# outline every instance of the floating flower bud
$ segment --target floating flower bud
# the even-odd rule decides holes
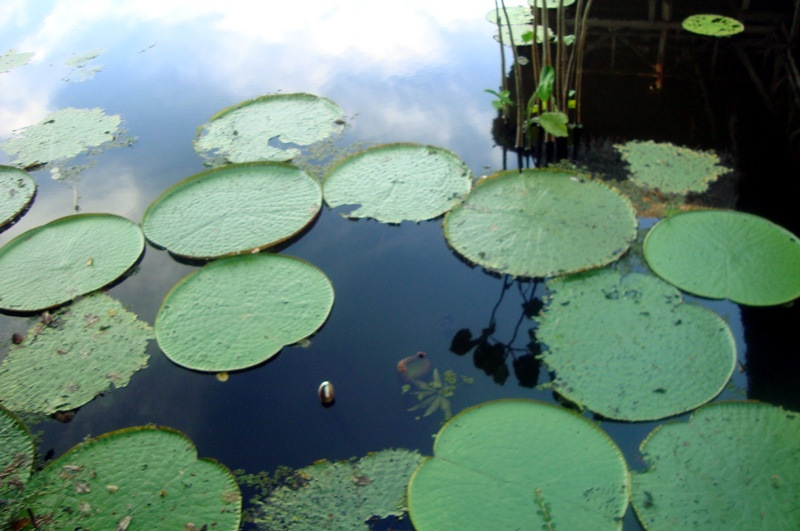
[[[320,384],[318,390],[318,394],[321,401],[322,405],[327,407],[333,405],[335,398],[333,385],[329,381],[325,381]]]
[[[425,352],[420,351],[413,355],[400,360],[397,365],[397,369],[401,376],[407,380],[418,380],[427,374],[431,369],[431,363]]]

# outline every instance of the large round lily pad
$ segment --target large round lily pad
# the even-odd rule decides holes
[[[155,332],[159,346],[173,362],[191,369],[214,372],[243,369],[260,363],[272,357],[285,346],[296,342],[314,333],[325,321],[332,307],[334,296],[332,285],[323,272],[307,262],[291,257],[272,254],[254,254],[226,258],[211,263],[185,278],[172,289],[165,299],[156,317]]]
[[[79,214],[58,219],[19,235],[0,249],[0,308],[17,311],[35,311],[56,306],[107,285],[121,276],[135,264],[144,250],[144,237],[138,225],[125,218],[109,214]]]
[[[195,150],[203,156],[232,163],[267,160],[274,161],[288,161],[300,154],[298,147],[311,145],[343,130],[343,111],[337,104],[328,99],[305,93],[267,95],[243,102],[219,112],[200,128],[194,144]]]
[[[688,422],[674,422],[657,427],[640,445],[647,468],[644,472],[632,474],[634,509],[646,529],[654,530],[697,529],[798,529],[800,525],[800,447],[800,414],[762,403],[734,401],[714,403],[698,409]]]
[[[728,37],[740,33],[744,31],[744,24],[737,20],[729,17],[715,14],[697,14],[688,17],[682,21],[682,27],[687,31],[697,34],[716,37]]]
[[[119,388],[127,385],[133,373],[147,366],[147,342],[153,335],[150,326],[137,319],[136,315],[124,309],[121,303],[103,293],[94,293],[51,315],[49,319],[39,320],[32,326],[21,343],[13,347],[0,365],[0,403],[12,410],[48,414],[78,408],[112,387]]]
[[[449,151],[431,146],[411,144],[389,144],[371,148],[348,158],[336,166],[326,175],[323,185],[325,201],[331,208],[343,205],[358,206],[344,215],[354,218],[370,217],[382,222],[399,223],[404,220],[419,221],[433,218],[442,214],[460,202],[469,192],[471,185],[471,173],[465,163]]]
[[[735,340],[727,324],[716,314],[699,305],[683,302],[678,290],[654,276],[634,272],[622,278],[617,272],[606,269],[547,282],[551,292],[546,310],[539,318],[538,338],[550,348],[541,357],[556,377],[552,385],[559,394],[608,418],[634,421],[653,420],[685,412],[709,401],[721,392],[732,374],[736,363]]]
[[[600,267],[614,261],[626,251],[636,234],[637,221],[634,209],[628,200],[606,185],[569,172],[545,169],[502,172],[481,181],[474,187],[465,201],[446,214],[444,222],[444,232],[449,243],[459,254],[489,270],[522,277],[546,277]]]
[[[621,452],[611,439],[592,422],[564,408],[530,400],[500,400],[482,404],[463,411],[445,424],[436,437],[433,457],[423,462],[412,476],[408,491],[409,513],[417,531],[437,531],[445,529],[619,529],[629,501],[629,474]]]
[[[32,470],[35,449],[32,435],[16,415],[7,409],[0,405],[0,499],[5,501],[15,498],[20,498],[24,496],[24,489]],[[0,506],[0,516],[4,509]],[[0,517],[0,525],[4,523]]]
[[[708,298],[727,298],[738,303],[757,306],[775,305],[788,302],[800,296],[800,240],[787,230],[761,217],[742,212],[719,210],[705,210],[678,214],[659,222],[648,234],[644,243],[644,255],[648,264],[656,274],[683,290]]]
[[[0,229],[14,218],[29,205],[35,194],[36,186],[32,178],[25,172],[19,169],[8,166],[0,166]]]
[[[241,494],[233,476],[226,467],[211,459],[198,459],[194,445],[185,435],[172,429],[153,426],[141,426],[111,432],[78,445],[37,473],[32,480],[32,513],[40,520],[39,529],[98,529],[122,531],[128,529],[221,530],[238,531],[241,518]]]
[[[142,225],[146,236],[153,243],[181,256],[201,258],[213,258],[235,253],[262,249],[283,241],[299,232],[312,221],[321,208],[322,196],[318,183],[299,168],[283,163],[260,162],[228,165],[197,174],[178,183],[166,191],[149,206],[143,217]]]

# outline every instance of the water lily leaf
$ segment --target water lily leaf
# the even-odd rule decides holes
[[[285,240],[299,232],[312,221],[321,208],[322,194],[318,183],[299,168],[283,163],[261,162],[229,165],[203,172],[183,180],[167,190],[149,206],[143,217],[142,226],[146,236],[153,243],[181,256],[201,258],[213,258],[240,252],[263,249]]]
[[[634,209],[628,200],[606,185],[569,172],[547,169],[502,172],[478,182],[465,201],[446,214],[444,221],[444,233],[449,243],[459,254],[489,270],[517,276],[536,277],[552,276],[606,265],[623,254],[635,237],[637,221]]]
[[[0,56],[0,73],[4,73],[23,65],[27,64],[33,56],[35,52],[17,52],[12,49]]]
[[[32,504],[32,512],[45,523],[39,529],[126,529],[130,523],[131,529],[191,529],[238,530],[241,518],[241,494],[233,476],[226,467],[213,460],[198,459],[194,445],[184,434],[168,428],[152,426],[140,426],[111,432],[77,445],[35,475],[31,483],[37,495]]]
[[[513,42],[515,46],[530,46],[534,39],[534,28],[532,24],[528,23],[526,24],[513,24],[509,27],[506,23],[500,28],[503,44],[507,46],[511,45],[513,35]],[[538,44],[544,42],[546,33],[551,41],[555,38],[553,31],[549,29],[545,32],[545,27],[537,24],[535,34],[535,42]],[[497,33],[494,37],[499,43],[500,39]]]
[[[525,24],[530,24],[532,21],[532,15],[530,7],[526,6],[506,6],[505,11],[501,8],[493,9],[486,14],[486,19],[493,24],[507,24],[509,19],[512,25]],[[507,21],[506,14],[509,16]]]
[[[736,362],[735,340],[729,327],[718,315],[699,305],[683,302],[678,290],[655,276],[635,273],[621,277],[619,273],[606,269],[547,282],[551,291],[546,310],[540,316],[537,337],[550,348],[540,357],[557,376],[552,385],[559,394],[608,418],[635,421],[659,419],[688,411],[711,400],[722,391],[733,372]]]
[[[32,435],[19,418],[0,404],[0,499],[7,500],[20,497],[31,474],[35,449]],[[0,515],[4,511],[0,510]]]
[[[36,186],[34,180],[25,172],[19,169],[13,167],[0,165],[0,229],[12,220],[30,204],[36,192]]]
[[[727,298],[738,303],[757,306],[775,305],[788,302],[800,296],[800,242],[797,237],[785,229],[761,217],[737,211],[705,210],[678,214],[659,222],[648,234],[644,243],[644,257],[655,273],[681,289],[708,298]]]
[[[682,25],[683,29],[692,33],[703,35],[718,37],[728,37],[740,33],[744,31],[744,24],[737,20],[729,17],[713,14],[699,14],[690,16],[683,20]]]
[[[26,127],[0,146],[10,155],[16,158],[15,163],[23,167],[51,162],[62,159],[71,158],[114,139],[122,120],[119,115],[106,115],[101,108],[79,109],[69,107],[49,114],[38,124]]]
[[[80,214],[61,218],[23,233],[0,248],[0,308],[18,311],[35,311],[53,307],[100,288],[119,278],[135,264],[144,250],[144,237],[138,225],[122,217],[109,214]]]
[[[155,332],[159,346],[172,361],[187,368],[211,372],[229,371],[247,368],[269,359],[283,348],[312,334],[324,323],[332,307],[334,296],[332,285],[323,272],[307,262],[288,256],[269,254],[256,254],[231,257],[213,262],[184,278],[167,295],[156,317]]]
[[[375,516],[382,518],[402,515],[405,508],[404,494],[410,476],[422,458],[418,452],[400,449],[390,449],[372,453],[356,461],[333,462],[321,461],[297,471],[296,476],[303,479],[301,486],[283,486],[275,490],[265,500],[255,502],[258,507],[255,522],[271,530],[307,530],[324,528],[347,530],[368,529],[365,521]]]
[[[665,193],[685,194],[689,192],[702,192],[721,175],[728,173],[730,169],[721,165],[716,154],[697,151],[667,143],[645,142],[633,141],[613,146],[630,167],[631,180],[646,188],[656,188]]]
[[[695,529],[796,529],[800,520],[797,510],[800,505],[800,453],[797,448],[800,437],[800,415],[771,405],[754,402],[716,402],[698,409],[688,422],[678,422],[661,425],[651,432],[641,445],[647,470],[632,474],[634,509],[645,528],[652,530]],[[739,489],[732,486],[746,486],[746,495]]]
[[[103,293],[96,293],[79,300],[53,314],[49,323],[36,322],[19,345],[14,346],[0,366],[0,402],[11,410],[48,414],[78,408],[112,387],[119,388],[127,385],[133,373],[148,366],[147,341],[153,337],[151,326],[137,319],[136,315],[124,309],[121,303]]]
[[[470,190],[472,178],[471,173],[465,163],[449,151],[431,146],[412,144],[387,144],[368,149],[344,160],[329,171],[323,183],[325,201],[332,208],[342,205],[359,205],[345,215],[352,218],[370,217],[386,223],[399,223],[404,220],[419,221],[436,217],[458,204]]]
[[[626,464],[620,450],[608,436],[593,423],[566,409],[533,400],[499,400],[478,405],[460,413],[447,422],[438,433],[434,446],[434,457],[426,459],[413,474],[408,489],[408,505],[413,527],[419,531],[456,529],[621,529],[621,519],[628,505],[630,480]]]
[[[305,93],[267,95],[240,103],[219,112],[200,128],[194,143],[195,151],[205,157],[233,163],[267,160],[272,161],[288,161],[300,154],[298,147],[311,145],[343,130],[343,111],[337,104],[328,99]]]
[[[532,6],[541,8],[543,6],[548,9],[557,9],[560,2],[564,8],[573,4],[574,4],[575,0],[528,0],[528,3]]]

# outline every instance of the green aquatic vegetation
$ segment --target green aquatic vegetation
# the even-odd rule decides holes
[[[441,377],[438,369],[434,368],[431,381],[427,382],[417,379],[411,379],[409,384],[405,384],[401,389],[404,394],[409,392],[417,398],[418,403],[407,410],[416,411],[424,409],[423,417],[429,416],[436,412],[441,410],[444,417],[443,421],[449,420],[452,416],[452,410],[450,399],[454,396],[459,380],[463,383],[472,383],[472,378],[457,375],[453,370],[446,370]]]
[[[682,27],[687,31],[697,34],[716,37],[728,37],[740,33],[744,31],[744,24],[737,20],[729,17],[713,14],[696,14],[688,17],[682,21]]]
[[[76,301],[71,305],[51,314],[46,312],[34,323],[20,343],[12,347],[0,366],[0,403],[14,411],[49,414],[78,408],[112,387],[121,388],[128,384],[133,373],[148,366],[147,342],[154,337],[151,327],[123,308],[121,303],[103,293],[96,293]]]
[[[703,210],[678,214],[661,221],[648,234],[644,243],[644,255],[648,264],[656,274],[684,291],[713,299],[726,298],[738,303],[756,306],[778,305],[791,301],[800,296],[800,240],[789,231],[761,217],[742,212],[723,210]]]
[[[532,22],[532,16],[530,8],[527,6],[507,6],[504,11],[503,7],[493,9],[486,14],[486,20],[496,25],[499,24],[503,25],[507,24],[506,14],[512,25],[519,24],[528,24]]]
[[[413,474],[408,489],[408,509],[414,528],[420,531],[451,529],[545,529],[621,529],[621,520],[628,506],[630,483],[628,470],[619,448],[596,424],[566,409],[533,400],[497,400],[469,408],[450,419],[437,434],[434,446],[434,456],[424,460]]]
[[[106,115],[101,108],[79,109],[69,107],[49,114],[37,124],[25,127],[11,138],[0,145],[5,152],[15,158],[15,164],[21,167],[28,167],[74,157],[115,139],[119,132],[119,127],[122,121],[120,115]]]
[[[25,172],[14,167],[0,165],[0,229],[12,220],[30,204],[36,192],[36,185],[33,179]]]
[[[647,469],[632,474],[632,503],[638,517],[647,530],[692,529],[796,529],[800,520],[800,453],[797,448],[800,437],[800,415],[769,404],[745,401],[716,402],[698,409],[688,422],[673,422],[656,427],[640,445]]]
[[[0,74],[5,73],[13,69],[28,63],[33,56],[35,52],[17,52],[11,49],[0,56]]]
[[[422,458],[416,451],[391,449],[372,453],[358,460],[334,462],[322,460],[291,475],[292,483],[277,488],[265,499],[257,502],[254,520],[259,528],[272,530],[367,529],[366,521],[374,517],[401,516],[405,510],[405,492],[410,476]]]
[[[95,49],[85,52],[71,55],[65,62],[65,65],[71,69],[64,80],[68,82],[81,82],[86,81],[94,77],[94,75],[101,71],[104,67],[97,65],[90,65],[89,63],[104,53],[105,49]]]
[[[24,510],[30,496],[26,491],[26,487],[33,469],[33,464],[35,453],[33,438],[28,429],[16,415],[7,409],[0,405],[0,525],[11,529],[11,523],[16,514]]]

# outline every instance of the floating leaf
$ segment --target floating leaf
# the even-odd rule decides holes
[[[301,487],[283,486],[272,492],[266,500],[257,502],[258,510],[255,521],[271,530],[339,529],[344,530],[367,529],[365,521],[375,516],[382,518],[401,515],[404,510],[404,494],[410,476],[421,460],[419,452],[399,449],[392,449],[371,453],[357,461],[332,462],[322,461],[297,471],[296,475],[303,479]]]
[[[50,114],[37,124],[24,128],[16,135],[2,144],[2,148],[10,155],[16,157],[15,164],[24,167],[51,162],[62,159],[71,158],[114,139],[122,120],[119,115],[106,115],[101,108],[85,109],[77,109],[69,107]]]
[[[226,258],[211,263],[186,277],[174,287],[166,297],[156,317],[155,330],[159,346],[172,361],[187,368],[211,372],[231,371],[250,367],[271,358],[283,348],[312,334],[324,323],[332,307],[334,296],[332,285],[323,272],[307,262],[287,256],[271,254],[254,254]]]
[[[531,10],[528,6],[507,6],[505,9],[501,8],[493,9],[486,14],[486,19],[493,24],[499,24],[503,25],[507,24],[509,19],[512,25],[530,24],[533,18]],[[509,16],[507,21],[506,14]]]
[[[102,293],[96,293],[79,300],[53,314],[50,323],[38,322],[30,329],[21,343],[11,349],[0,367],[0,402],[11,410],[48,414],[78,408],[112,387],[119,388],[127,385],[133,373],[147,366],[147,342],[153,335],[150,326],[137,319],[136,315],[124,309],[121,303]]]
[[[12,49],[0,56],[0,73],[4,73],[23,65],[27,64],[33,56],[35,52],[17,52]]]
[[[197,174],[178,183],[166,191],[149,206],[143,217],[142,225],[147,238],[155,244],[166,248],[176,255],[201,258],[212,258],[239,252],[262,249],[283,241],[299,232],[312,221],[321,208],[322,196],[318,183],[299,168],[283,163],[260,162],[228,165]]]
[[[35,194],[36,188],[35,182],[27,173],[19,169],[8,166],[0,166],[0,229],[13,219],[29,205]]]
[[[512,42],[512,35],[514,46],[530,46],[533,40],[534,28],[532,24],[513,24],[510,26],[504,24],[501,28],[502,41],[504,45],[509,46]],[[545,33],[549,39],[553,40],[555,36],[551,29],[545,30],[543,25],[536,25],[535,40],[537,44],[544,42]],[[500,41],[500,36],[494,35],[495,40]]]
[[[697,151],[667,143],[658,143],[651,141],[639,142],[633,141],[613,146],[630,167],[631,180],[646,188],[655,188],[665,193],[685,194],[689,192],[702,192],[721,175],[728,173],[730,169],[720,165],[718,155]]]
[[[682,213],[663,220],[651,229],[644,242],[644,254],[648,264],[656,274],[683,290],[708,298],[727,298],[738,303],[757,306],[775,305],[788,302],[800,296],[800,240],[789,231],[763,218],[747,213],[722,210],[707,210]]]
[[[569,6],[575,3],[575,0],[528,0],[528,2],[531,6],[539,8],[544,7],[548,9],[557,9],[560,2],[563,7]]]
[[[712,14],[699,14],[690,16],[683,20],[682,25],[683,29],[692,33],[703,35],[718,37],[728,37],[740,33],[744,31],[744,26],[739,20],[724,16]]]
[[[719,402],[699,408],[688,422],[675,422],[656,427],[640,445],[647,468],[644,472],[632,474],[634,509],[645,528],[650,530],[699,529],[797,529],[800,519],[798,512],[800,505],[800,415],[771,405],[754,402]]]
[[[206,157],[234,163],[266,160],[275,161],[288,161],[300,154],[298,147],[305,146],[321,141],[333,134],[341,132],[343,111],[338,105],[328,99],[305,93],[267,95],[243,102],[219,112],[200,128],[194,143],[195,151]]]
[[[559,394],[608,418],[635,421],[659,419],[691,410],[709,401],[721,392],[732,374],[736,363],[736,348],[732,332],[721,318],[702,306],[683,302],[678,290],[654,276],[634,272],[622,278],[619,273],[606,269],[547,282],[551,292],[547,309],[539,318],[537,337],[550,348],[540,357],[557,376],[552,385]]]
[[[325,201],[331,208],[343,205],[359,205],[355,209],[344,215],[354,218],[370,217],[386,223],[399,223],[404,220],[419,221],[433,218],[445,212],[460,202],[470,189],[472,177],[466,164],[449,151],[436,147],[412,144],[388,144],[375,147],[351,156],[333,168],[326,176],[323,183]]]
[[[0,404],[0,499],[6,500],[21,496],[27,482],[31,474],[35,449],[32,435],[16,415]],[[0,515],[4,511],[0,510]],[[0,520],[0,524],[5,523]]]
[[[478,405],[460,413],[445,424],[436,437],[433,457],[423,461],[412,477],[408,490],[409,513],[415,529],[421,531],[451,529],[541,529],[545,522],[558,529],[621,529],[621,520],[627,508],[629,495],[629,474],[621,452],[609,437],[592,422],[566,409],[530,400],[499,400]]]
[[[478,182],[464,202],[447,213],[444,220],[444,233],[450,245],[468,259],[490,270],[517,276],[536,277],[552,276],[602,266],[613,261],[623,254],[635,237],[637,222],[633,207],[628,200],[604,184],[564,171],[544,169],[502,172]]]
[[[104,53],[105,49],[96,49],[78,54],[74,54],[64,62],[71,69],[65,80],[69,82],[82,82],[93,78],[95,74],[102,70],[102,66],[89,66],[89,63]]]
[[[111,432],[78,445],[35,475],[32,484],[38,494],[32,505],[32,512],[46,523],[46,529],[126,529],[130,523],[131,529],[191,529],[238,530],[241,518],[241,494],[233,476],[227,468],[212,459],[198,459],[195,447],[185,435],[172,429],[152,426],[141,426]]]
[[[140,257],[144,249],[144,237],[138,225],[122,217],[109,214],[79,214],[58,219],[23,233],[0,248],[0,308],[18,311],[35,311],[56,306],[107,285],[128,271]]]

